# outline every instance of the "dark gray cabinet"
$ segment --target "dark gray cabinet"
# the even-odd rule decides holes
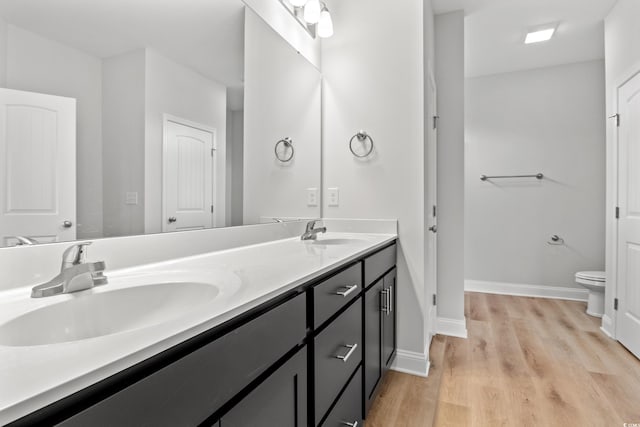
[[[396,269],[394,269],[386,275],[383,280],[383,287],[382,296],[385,300],[382,312],[382,356],[383,368],[388,369],[392,363],[396,347],[396,273]]]
[[[364,298],[364,336],[365,344],[364,367],[364,411],[365,417],[376,397],[381,382],[393,361],[396,349],[396,289],[396,269],[393,268],[366,290]]]
[[[302,348],[296,355],[269,377],[220,419],[220,427],[245,427],[266,426],[291,427],[301,427],[306,424],[307,412],[307,355],[306,348]]]
[[[381,332],[382,328],[382,318],[381,314],[382,304],[383,278],[379,281],[366,291],[364,299],[364,307],[365,319],[364,323],[365,345],[365,353],[364,357],[365,363],[364,369],[365,401],[365,413],[368,411],[373,401],[375,391],[382,376],[382,336]]]

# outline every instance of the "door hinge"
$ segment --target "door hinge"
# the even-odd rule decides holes
[[[614,301],[614,310],[618,310],[618,298],[615,298]]]
[[[435,218],[437,215],[437,209],[436,205],[433,205],[432,210],[432,216]]]
[[[214,213],[214,207],[212,204],[210,208],[211,213]]]
[[[617,207],[615,209],[615,218],[618,219],[620,218],[620,209],[621,208]]]
[[[437,115],[434,115],[433,118],[433,128],[434,130],[437,129],[437,125],[438,119],[441,117]]]
[[[621,118],[619,113],[617,113],[609,117],[609,119],[615,118],[616,122],[616,126],[619,127],[620,127]]]
[[[437,296],[438,295],[434,294],[432,296],[432,305],[437,305]]]
[[[214,157],[214,150],[216,150],[212,148],[211,151],[211,157]]]

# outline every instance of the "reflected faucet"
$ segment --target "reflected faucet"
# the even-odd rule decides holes
[[[328,230],[324,227],[314,228],[316,223],[319,220],[312,220],[307,223],[305,232],[301,235],[301,240],[316,240],[317,238],[317,234],[320,233],[324,233]]]
[[[27,237],[23,236],[14,236],[10,237],[18,241],[15,246],[31,245],[35,245],[39,243],[38,241],[32,238]]]
[[[93,242],[82,242],[73,245],[66,249],[63,254],[60,273],[50,281],[36,286],[32,289],[31,298],[37,298],[51,296],[63,293],[70,293],[88,289],[100,285],[108,284],[108,279],[103,273],[106,268],[105,261],[86,263],[86,248]]]

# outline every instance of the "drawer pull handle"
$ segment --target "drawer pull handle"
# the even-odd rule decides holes
[[[345,290],[340,290],[335,292],[336,295],[341,296],[346,298],[349,295],[353,292],[358,289],[358,285],[353,285],[351,286],[347,286],[343,288]]]
[[[339,355],[335,356],[336,358],[341,360],[346,363],[353,353],[357,348],[357,342],[356,344],[350,345],[345,345],[344,347],[348,348],[350,350],[344,355]]]
[[[341,421],[341,424],[346,426],[353,427],[358,427],[358,421],[356,421],[352,423],[344,421]]]

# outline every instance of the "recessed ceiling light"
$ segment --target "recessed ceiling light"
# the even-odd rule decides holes
[[[539,30],[528,33],[525,40],[525,44],[529,44],[541,42],[550,40],[554,34],[556,28],[548,28]]]

